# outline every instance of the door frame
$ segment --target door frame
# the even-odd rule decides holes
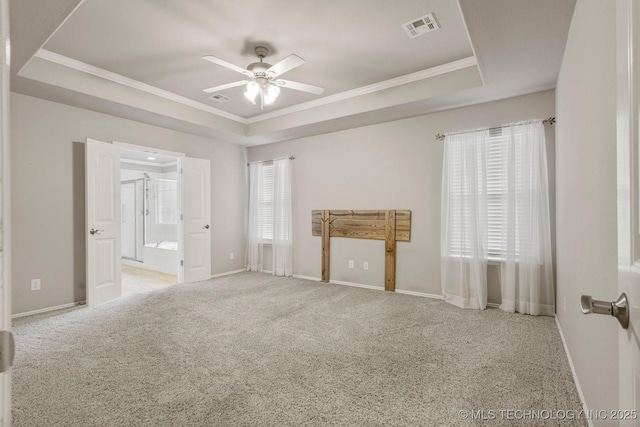
[[[10,59],[9,24],[9,0],[0,0],[0,151],[2,180],[0,184],[0,208],[1,212],[0,251],[0,266],[2,274],[0,285],[0,329],[11,331],[12,299],[11,294],[11,245],[10,166],[10,134],[9,130],[10,120]],[[11,386],[12,370],[10,369],[0,374],[0,427],[12,426],[11,401]]]
[[[147,146],[128,143],[113,140],[112,144],[122,149],[145,152],[151,154],[155,154],[173,157],[177,158],[178,182],[178,200],[177,200],[180,218],[183,218],[184,208],[183,210],[182,196],[183,188],[182,180],[183,160],[186,154]],[[177,226],[177,239],[178,243],[177,260],[177,284],[184,283],[184,269],[183,265],[184,255],[184,222],[179,218]],[[120,258],[119,263],[123,262]]]

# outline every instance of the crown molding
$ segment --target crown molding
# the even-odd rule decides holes
[[[35,57],[92,75],[126,86],[145,92],[176,102],[225,118],[247,125],[247,119],[201,103],[182,96],[112,72],[85,63],[44,49],[41,49],[36,52]]]
[[[242,117],[147,84],[85,63],[41,48],[34,56],[44,60],[95,76],[185,105],[246,125],[259,122],[286,115],[345,100],[441,75],[474,66],[478,66],[478,62],[475,56],[469,57],[402,76],[343,92],[300,104],[247,118]]]
[[[429,78],[478,65],[475,55],[466,58],[441,65],[391,79],[325,97],[267,113],[252,117],[246,120],[248,124],[254,123],[293,113],[298,112],[344,100],[360,96]]]

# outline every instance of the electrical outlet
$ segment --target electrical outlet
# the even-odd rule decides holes
[[[234,260],[234,252],[230,252],[229,255],[229,260]]]
[[[349,269],[353,269],[354,267],[354,260],[349,260],[349,261],[348,265]]]
[[[566,297],[563,297],[563,313],[566,313]]]
[[[31,282],[31,291],[36,291],[41,290],[41,279],[32,279]]]
[[[363,268],[364,270],[368,270],[369,268],[369,263],[366,261],[364,261],[363,264]]]

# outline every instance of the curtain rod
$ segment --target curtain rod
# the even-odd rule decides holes
[[[555,124],[556,120],[555,116],[554,116],[544,120],[542,120],[543,125],[544,124],[549,124],[551,125]],[[445,138],[446,134],[439,134],[439,133],[435,135],[436,139],[440,140]],[[494,127],[488,128],[485,130],[492,130],[501,129],[504,127],[502,126],[497,126],[499,127]],[[464,131],[462,132],[454,132],[457,133],[467,133],[472,131]]]
[[[262,160],[258,161],[248,162],[247,165],[248,166],[251,164],[262,163],[266,163],[271,162],[277,160],[287,159],[291,160],[295,160],[295,157],[293,156],[290,156],[286,157],[281,157],[268,160]]]

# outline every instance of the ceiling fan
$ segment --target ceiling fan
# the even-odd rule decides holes
[[[254,51],[259,58],[259,62],[255,62],[249,65],[245,69],[230,63],[214,56],[208,55],[201,57],[204,59],[245,75],[248,79],[204,89],[204,93],[212,93],[231,88],[246,85],[245,97],[255,105],[257,97],[260,96],[261,108],[273,104],[280,92],[281,87],[287,88],[319,95],[324,92],[324,88],[303,83],[281,79],[277,78],[281,75],[305,63],[302,58],[294,54],[292,54],[274,65],[269,64],[262,61],[269,53],[268,48],[261,46],[257,46]]]

